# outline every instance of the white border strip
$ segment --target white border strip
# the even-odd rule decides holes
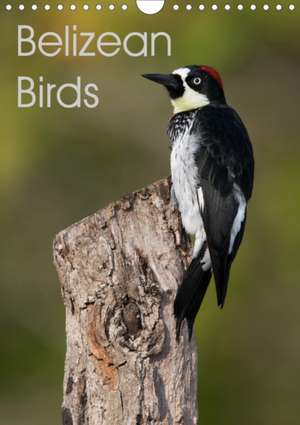
[[[110,11],[116,11],[118,10],[127,11],[129,8],[128,4],[124,3],[116,5],[116,4],[112,2],[105,6],[99,3],[95,5],[91,5],[87,3],[80,5],[76,5],[75,3],[66,5],[59,3],[55,5],[46,4],[42,5],[38,5],[34,3],[30,5],[19,4],[14,6],[8,2],[0,8],[8,12],[14,10],[22,11],[27,10],[37,11],[39,10],[48,11],[53,10],[64,11],[101,11],[106,9]],[[176,12],[181,10],[185,10],[189,12],[193,10],[197,10],[201,12],[207,11],[211,11],[215,12],[224,10],[227,11],[232,11],[236,10],[241,12],[246,10],[257,11],[261,10],[266,11],[270,11],[275,10],[279,12],[286,10],[292,12],[296,10],[296,7],[294,3],[284,6],[280,3],[271,5],[267,3],[260,5],[255,4],[245,5],[241,3],[236,5],[227,4],[220,6],[216,3],[210,5],[206,5],[202,3],[195,5],[190,4],[182,5],[176,3],[171,5],[171,9]]]

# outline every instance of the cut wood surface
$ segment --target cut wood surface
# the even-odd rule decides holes
[[[66,347],[63,408],[63,425],[137,425],[141,424],[197,425],[196,376],[196,349],[194,340],[188,342],[187,327],[183,327],[180,343],[176,343],[173,304],[177,288],[181,281],[184,268],[187,264],[190,246],[182,230],[179,214],[170,205],[170,180],[162,180],[146,188],[131,194],[75,224],[58,234],[54,242],[54,258],[61,285],[66,314]]]

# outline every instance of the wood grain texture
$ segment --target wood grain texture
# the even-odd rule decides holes
[[[192,425],[197,424],[196,387],[196,350],[194,340],[189,344],[186,325],[183,330],[180,344],[176,343],[173,304],[177,288],[188,260],[189,244],[183,232],[178,214],[170,205],[170,180],[162,180],[142,190],[129,195],[81,221],[58,234],[54,242],[54,261],[59,276],[66,313],[66,327],[67,347],[65,363],[63,418],[63,425],[137,425],[141,424]]]

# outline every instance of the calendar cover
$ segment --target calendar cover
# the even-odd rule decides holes
[[[1,282],[0,423],[4,425],[130,425],[137,424],[202,425],[261,424],[296,425],[299,420],[299,272],[299,159],[300,22],[298,1],[105,0],[101,1],[12,1],[0,2],[1,63],[0,190],[0,278]]]

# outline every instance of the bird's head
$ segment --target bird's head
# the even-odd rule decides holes
[[[205,106],[212,102],[226,103],[224,93],[222,80],[219,73],[212,67],[204,65],[193,65],[177,69],[170,74],[145,74],[142,76],[162,85],[167,89],[174,109],[174,113],[184,112]]]

